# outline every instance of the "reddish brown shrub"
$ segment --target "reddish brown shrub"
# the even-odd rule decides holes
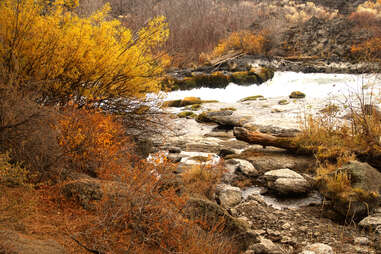
[[[62,152],[56,141],[57,131],[51,126],[56,122],[57,113],[53,108],[40,105],[36,102],[36,96],[26,91],[22,91],[15,86],[0,84],[0,152],[4,153],[8,151],[12,161],[21,163],[23,167],[28,169],[30,180],[37,182],[57,179],[62,172],[63,165],[62,156]]]
[[[121,163],[125,158],[126,153],[132,146],[126,135],[123,127],[114,116],[105,114],[95,110],[79,109],[74,106],[67,106],[64,110],[61,118],[55,127],[59,131],[58,142],[62,148],[69,168],[81,172],[95,176],[101,174],[105,170],[113,170],[118,171]]]

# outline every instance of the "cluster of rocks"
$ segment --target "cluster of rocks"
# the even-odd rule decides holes
[[[237,109],[229,108],[234,105],[222,105],[227,109],[210,111],[205,109],[222,107],[220,103],[203,104],[197,109],[201,116],[195,119],[189,118],[176,118],[171,120],[182,134],[166,138],[164,142],[157,142],[159,149],[168,150],[168,158],[179,163],[177,173],[181,174],[191,165],[203,163],[216,163],[222,156],[226,170],[222,183],[217,186],[215,201],[208,201],[210,205],[223,211],[244,226],[240,232],[252,239],[245,247],[246,254],[259,253],[302,253],[306,254],[331,253],[377,253],[377,237],[337,223],[348,214],[348,203],[339,203],[329,200],[329,195],[320,189],[319,181],[314,178],[312,173],[316,165],[313,157],[293,155],[282,149],[248,144],[236,139],[233,134],[233,128],[242,127],[279,137],[294,137],[298,129],[263,124],[259,121],[262,114],[259,106],[270,102],[261,96],[251,96],[240,101],[235,105]],[[352,162],[337,171],[348,173],[353,179],[354,187],[366,186],[365,190],[380,192],[378,185],[374,185],[372,179],[379,179],[373,168],[364,163]],[[376,229],[381,221],[381,213],[376,209],[374,213],[362,223],[364,228]],[[279,106],[283,104],[288,107],[293,104],[305,100],[303,95],[296,93],[292,97],[302,99],[284,99],[287,103],[280,103],[279,98],[273,103]],[[375,200],[370,209],[376,208],[379,202]],[[356,206],[363,210],[363,205]],[[350,217],[360,211],[356,210]],[[251,110],[245,111],[246,106]],[[372,226],[365,226],[365,222]]]
[[[343,17],[335,18],[331,20],[326,20],[313,17],[311,19],[299,26],[291,27],[285,34],[285,41],[294,46],[296,51],[307,56],[315,56],[335,62],[348,58],[351,54],[351,47],[362,42],[370,37],[370,33],[364,30],[358,31],[353,29],[355,24],[347,18]]]
[[[334,10],[339,10],[340,13],[347,15],[355,11],[356,7],[361,4],[365,2],[367,0],[334,0],[336,1],[328,0],[298,0],[295,2],[301,3],[312,2],[319,6],[324,6]]]

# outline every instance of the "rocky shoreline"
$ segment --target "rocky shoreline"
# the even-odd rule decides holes
[[[309,100],[308,93],[306,98],[302,97],[293,99],[286,97],[265,98],[261,96],[255,96],[232,103],[227,103],[212,101],[195,105],[190,104],[167,108],[171,129],[162,137],[154,141],[157,150],[165,151],[171,161],[178,162],[177,173],[181,174],[196,165],[213,165],[223,158],[226,171],[223,183],[218,186],[215,199],[209,202],[229,214],[233,220],[238,220],[245,225],[245,234],[254,235],[257,241],[245,247],[245,254],[266,253],[301,253],[305,254],[336,253],[381,253],[380,229],[381,225],[380,206],[369,211],[369,217],[365,217],[358,225],[351,217],[345,217],[347,203],[338,208],[336,203],[321,195],[313,172],[316,166],[316,162],[313,156],[292,154],[286,150],[274,147],[249,144],[237,139],[233,130],[237,127],[253,130],[279,137],[292,137],[300,131],[300,112],[308,108],[308,113],[317,114],[323,111],[326,105],[323,99]],[[248,57],[237,61],[243,66],[254,59]],[[340,71],[349,71],[350,69],[341,64]],[[194,114],[181,115],[181,112],[193,112]],[[345,118],[344,109],[340,117]],[[364,184],[371,185],[369,181]]]

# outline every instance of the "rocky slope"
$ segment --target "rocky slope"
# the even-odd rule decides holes
[[[238,126],[278,136],[287,137],[295,135],[299,130],[300,126],[298,122],[301,110],[305,110],[307,105],[311,113],[316,114],[324,108],[324,101],[313,101],[305,99],[267,98],[253,96],[251,100],[244,100],[234,103],[206,103],[195,109],[197,114],[204,113],[195,120],[192,116],[181,118],[173,117],[170,121],[171,130],[162,138],[155,140],[156,148],[168,152],[168,158],[179,163],[177,172],[181,173],[187,170],[193,165],[208,163],[213,164],[223,157],[227,172],[224,177],[224,183],[218,186],[214,203],[234,217],[246,223],[248,232],[256,235],[258,241],[248,246],[245,254],[264,253],[302,253],[306,254],[333,253],[381,253],[380,236],[381,221],[380,208],[370,210],[371,216],[366,218],[358,225],[350,218],[344,216],[332,201],[323,197],[318,191],[314,177],[315,159],[309,156],[296,156],[282,149],[248,144],[235,138],[233,128]],[[177,108],[168,108],[169,114],[176,114],[182,111],[190,110],[190,106]]]

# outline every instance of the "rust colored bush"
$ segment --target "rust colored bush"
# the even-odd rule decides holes
[[[210,199],[212,199],[215,192],[216,186],[221,182],[223,174],[224,174],[225,170],[222,163],[215,165],[199,164],[201,165],[194,165],[188,170],[183,173],[182,176],[184,183],[184,187],[188,193],[190,193],[194,196],[198,196]]]
[[[356,45],[352,45],[351,49],[351,53],[357,58],[362,60],[366,60],[377,61],[381,60],[381,37],[374,37],[362,43]]]
[[[201,253],[235,253],[233,244],[220,234],[220,229],[224,225],[217,225],[211,228],[204,228],[202,221],[193,221],[184,216],[182,211],[186,204],[187,198],[186,194],[179,196],[176,177],[172,172],[174,166],[166,161],[165,157],[160,156],[152,158],[151,162],[143,161],[135,161],[120,172],[120,179],[108,188],[114,189],[114,194],[108,193],[104,199],[97,205],[95,211],[85,217],[77,218],[66,226],[73,233],[73,237],[89,249],[109,253],[192,253],[196,254]]]
[[[240,31],[233,33],[228,37],[220,41],[219,43],[213,50],[210,54],[204,54],[200,56],[205,60],[211,60],[227,53],[230,51],[235,51],[242,52],[254,55],[265,55],[268,48],[269,41],[266,35],[265,31],[260,32],[256,34],[250,31]]]
[[[133,147],[128,138],[122,125],[114,116],[106,114],[96,110],[79,109],[74,106],[67,106],[62,113],[62,118],[58,120],[56,128],[59,133],[57,140],[64,153],[67,163],[67,168],[94,176],[98,175],[102,175],[103,171],[108,170],[113,170],[118,171],[121,163],[125,158],[126,152]]]

